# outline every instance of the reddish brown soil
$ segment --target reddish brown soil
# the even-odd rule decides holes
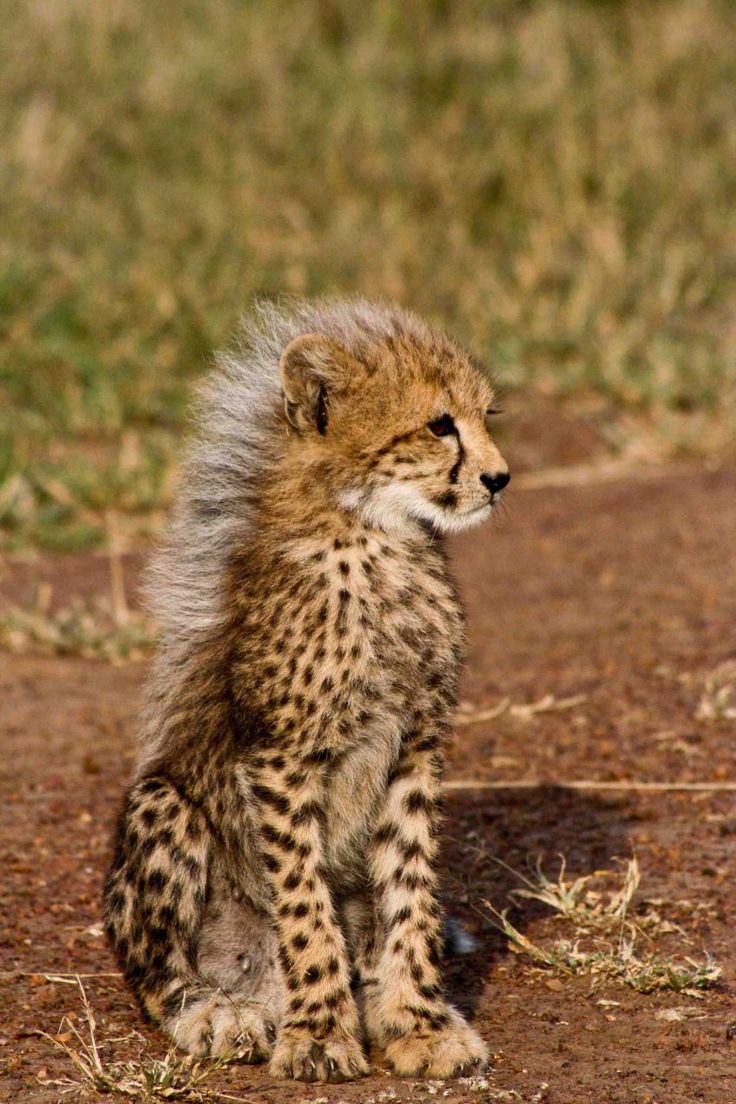
[[[507,781],[508,789],[452,791],[448,796],[444,869],[448,905],[480,939],[478,952],[447,964],[453,998],[470,1013],[496,1054],[488,1085],[395,1080],[376,1063],[369,1081],[343,1086],[277,1085],[262,1068],[235,1067],[214,1076],[207,1085],[230,1098],[277,1104],[293,1100],[318,1101],[543,1100],[558,1104],[735,1104],[736,1046],[727,1030],[736,1019],[733,841],[736,831],[733,794],[570,791],[555,785],[569,780],[734,781],[734,722],[695,719],[704,675],[736,651],[736,476],[684,468],[645,480],[514,493],[505,521],[457,540],[453,552],[469,612],[471,653],[463,698],[479,708],[491,708],[506,696],[520,703],[585,694],[577,707],[524,720],[507,712],[496,720],[458,728],[448,777]],[[57,1101],[63,1090],[40,1082],[76,1075],[68,1059],[34,1031],[55,1032],[63,1013],[82,1011],[74,988],[42,975],[72,972],[102,974],[117,969],[98,933],[100,891],[111,823],[131,761],[144,666],[111,668],[91,661],[0,656],[0,863],[0,1100]],[[699,1002],[670,992],[647,996],[610,983],[591,995],[589,979],[561,980],[529,969],[493,927],[484,900],[502,909],[515,880],[491,856],[525,871],[538,855],[565,854],[572,872],[586,873],[636,849],[643,872],[642,896],[693,903],[672,908],[685,934],[669,936],[662,949],[711,954],[724,966],[722,982]],[[141,1042],[106,1043],[138,1029],[161,1056],[166,1043],[143,1024],[119,979],[100,975],[85,982],[96,1014],[103,1055],[134,1056]],[[91,557],[12,566],[0,586],[17,600],[39,574],[63,597],[107,587],[105,560]],[[563,931],[536,906],[513,913],[516,924],[537,942]],[[673,1022],[655,1018],[657,1011],[690,1005],[700,1016]],[[521,779],[539,779],[548,784],[527,790],[512,787]],[[131,582],[139,565],[128,562]]]

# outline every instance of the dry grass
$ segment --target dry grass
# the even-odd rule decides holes
[[[114,1042],[130,1042],[131,1037],[99,1043],[95,1016],[81,979],[77,976],[76,981],[83,1009],[83,1027],[79,1027],[71,1016],[64,1017],[56,1034],[37,1032],[66,1055],[78,1075],[60,1079],[40,1078],[42,1085],[56,1087],[62,1095],[90,1091],[144,1101],[169,1100],[198,1104],[208,1101],[237,1101],[246,1104],[248,1099],[212,1089],[204,1083],[217,1071],[243,1057],[238,1051],[224,1058],[200,1060],[181,1054],[170,1048],[162,1058],[155,1058],[146,1052],[144,1040],[140,1037],[142,1045],[137,1060],[118,1060],[112,1055]],[[103,1057],[103,1052],[110,1052],[110,1057]]]
[[[636,858],[631,858],[619,872],[599,871],[573,879],[567,879],[565,863],[562,858],[557,880],[550,880],[539,865],[534,882],[513,871],[525,885],[511,892],[515,900],[536,900],[549,907],[557,920],[564,922],[572,931],[570,936],[537,943],[517,929],[508,918],[508,910],[500,912],[486,902],[500,929],[508,939],[510,950],[529,958],[535,966],[569,977],[589,976],[594,989],[604,982],[618,982],[643,993],[668,990],[696,998],[719,980],[722,970],[708,955],[704,961],[697,961],[688,955],[663,953],[654,945],[657,937],[675,934],[687,942],[685,931],[651,907],[643,911],[634,909],[634,899],[640,884],[641,874]]]
[[[0,524],[7,545],[78,549],[104,540],[104,513],[113,506],[144,527],[155,524],[166,502],[190,384],[254,293],[352,291],[393,296],[451,325],[483,354],[509,390],[532,387],[586,410],[595,409],[613,450],[630,455],[717,451],[734,439],[736,364],[734,359],[736,24],[727,0],[655,0],[649,4],[572,1],[468,3],[331,0],[138,4],[137,0],[29,0],[4,12],[0,106]]]

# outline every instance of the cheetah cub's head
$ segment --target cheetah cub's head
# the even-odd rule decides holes
[[[475,525],[488,518],[509,478],[508,467],[491,437],[489,421],[495,412],[492,387],[468,355],[448,339],[417,323],[411,328],[396,327],[393,332],[363,340],[352,349],[322,334],[305,334],[291,341],[282,353],[280,367],[285,413],[292,431],[291,451],[311,480],[318,479],[338,508],[357,513],[369,525],[386,530],[408,530],[421,523],[446,533]]]

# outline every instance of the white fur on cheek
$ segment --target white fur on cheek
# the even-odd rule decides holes
[[[451,512],[440,507],[425,498],[418,488],[409,483],[390,483],[367,494],[354,490],[343,491],[339,497],[340,505],[347,509],[358,511],[370,526],[387,531],[404,531],[417,521],[428,522],[441,532],[456,532],[479,524],[489,517],[492,509],[491,504],[465,513]]]
[[[351,489],[340,492],[337,497],[338,504],[343,508],[347,510],[357,510],[360,505],[362,498],[361,492],[357,489]]]

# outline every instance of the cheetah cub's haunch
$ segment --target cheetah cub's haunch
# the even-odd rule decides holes
[[[171,538],[153,567],[151,591],[162,632],[137,772],[125,799],[106,887],[107,927],[129,982],[146,1012],[192,1055],[220,1055],[235,1049],[248,1060],[268,1059],[274,1076],[335,1081],[367,1073],[364,1040],[380,1047],[396,1073],[445,1078],[486,1062],[488,1047],[444,997],[440,973],[442,921],[435,888],[440,778],[463,647],[462,618],[439,536],[484,521],[510,476],[486,425],[493,396],[482,374],[459,347],[400,309],[354,300],[259,309],[236,352],[224,358],[202,401],[200,440],[186,466]]]

